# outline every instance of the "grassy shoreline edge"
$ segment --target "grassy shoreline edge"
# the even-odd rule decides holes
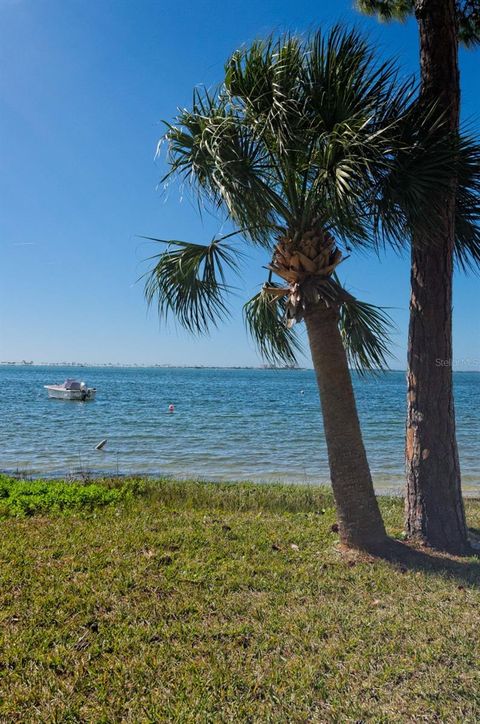
[[[0,517],[31,515],[41,512],[90,509],[121,502],[137,497],[156,497],[170,502],[174,501],[185,506],[213,505],[219,509],[235,511],[263,509],[273,512],[318,512],[326,507],[333,507],[332,489],[326,485],[277,482],[264,483],[243,481],[211,481],[203,479],[188,479],[168,477],[132,476],[69,478],[46,478],[14,476],[0,473]],[[403,495],[381,493],[376,496],[386,506],[391,503],[394,508],[402,506]],[[469,495],[464,497],[469,503],[480,502],[480,496]]]

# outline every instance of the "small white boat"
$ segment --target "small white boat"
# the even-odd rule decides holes
[[[69,400],[79,400],[79,401],[94,400],[96,393],[96,388],[91,388],[86,385],[85,382],[81,382],[74,379],[67,379],[63,384],[53,385],[44,385],[44,388],[47,389],[49,398],[53,398]]]

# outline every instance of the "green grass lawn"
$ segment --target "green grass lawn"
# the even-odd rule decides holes
[[[153,485],[100,483],[85,502],[78,502],[82,486],[30,493],[20,484],[0,479],[1,498],[0,589],[0,722],[8,722],[300,722],[475,722],[480,720],[479,638],[480,634],[480,564],[473,559],[457,560],[421,552],[394,563],[339,551],[337,534],[331,530],[335,516],[329,491],[311,488],[243,485],[236,486],[160,481]],[[400,536],[402,529],[402,501],[384,498],[380,503],[391,535]],[[480,501],[467,501],[470,525],[480,528]],[[8,498],[37,495],[37,504],[9,506]],[[41,504],[48,493],[57,501]]]

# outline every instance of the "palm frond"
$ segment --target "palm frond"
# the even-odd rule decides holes
[[[217,326],[220,321],[229,315],[225,299],[229,289],[225,275],[227,268],[237,271],[237,256],[231,246],[224,243],[225,237],[214,239],[209,245],[204,245],[174,240],[169,241],[147,237],[152,241],[168,245],[166,250],[149,258],[155,262],[153,268],[145,274],[145,295],[148,305],[156,303],[160,318],[167,319],[170,314],[185,328],[192,333],[206,333],[212,325]]]
[[[394,63],[390,62],[378,63],[373,50],[360,35],[336,26],[326,38],[319,32],[312,38],[309,59],[305,63],[303,82],[306,109],[313,122],[317,119],[311,155],[308,164],[308,181],[305,186],[304,215],[308,218],[328,215],[332,228],[337,235],[349,238],[350,244],[368,245],[373,242],[369,213],[370,193],[377,177],[383,174],[398,143],[400,123],[410,107],[413,88],[411,79],[398,84]]]
[[[480,44],[480,4],[479,0],[457,0],[457,12],[459,27],[459,40],[468,48],[474,47]]]
[[[465,47],[469,48],[474,47],[480,43],[480,5],[479,0],[456,0],[456,8],[459,40]],[[409,15],[414,13],[414,0],[356,0],[355,5],[360,12],[369,15],[377,15],[380,21],[387,22],[394,20],[406,21]]]
[[[413,0],[356,0],[355,5],[360,12],[369,15],[378,15],[379,19],[384,22],[388,22],[392,20],[398,20],[404,23],[414,11],[414,4]]]
[[[278,190],[271,161],[262,144],[250,127],[239,118],[233,108],[227,104],[224,95],[210,96],[206,90],[203,97],[197,90],[192,111],[181,111],[173,124],[167,124],[167,131],[162,140],[168,144],[169,170],[162,181],[176,176],[188,182],[201,199],[225,210],[232,221],[238,226],[249,230],[248,235],[254,241],[268,246],[273,228],[277,225],[279,219],[290,219],[290,211]]]
[[[304,39],[287,34],[277,38],[269,37],[233,54],[227,63],[224,83],[214,92],[196,90],[191,110],[182,110],[163,136],[169,148],[169,176],[178,176],[191,183],[201,198],[224,210],[238,226],[255,229],[251,239],[268,246],[274,226],[305,229],[320,219],[328,219],[329,228],[352,243],[371,244],[371,221],[368,214],[369,190],[389,159],[399,135],[398,125],[410,102],[412,91],[411,82],[398,83],[394,63],[377,61],[374,49],[356,32],[336,26],[329,33],[318,32]]]
[[[457,268],[464,272],[480,273],[480,228],[479,221],[474,222],[464,213],[460,211],[460,205],[457,201],[456,237],[455,240],[455,261]]]
[[[458,141],[457,158],[457,174],[455,233],[455,260],[458,267],[464,271],[480,271],[480,146],[475,138],[464,132]]]
[[[349,363],[361,374],[371,371],[380,371],[388,368],[387,358],[389,349],[391,331],[394,327],[391,317],[381,308],[371,304],[352,298],[348,301],[343,303],[340,308],[339,328],[341,333],[343,343],[347,353]]]
[[[292,365],[296,363],[296,354],[301,352],[302,348],[295,331],[287,327],[285,321],[285,291],[277,285],[270,283],[244,305],[244,318],[247,329],[252,338],[255,342],[263,358],[272,364],[285,364]]]
[[[463,131],[458,138],[453,138],[445,128],[443,116],[439,116],[435,107],[421,110],[418,106],[412,109],[410,117],[405,117],[398,149],[376,178],[376,184],[371,188],[374,198],[370,200],[369,205],[372,215],[376,239],[384,245],[388,243],[399,249],[410,242],[413,230],[428,243],[436,244],[438,219],[442,216],[445,195],[451,193],[452,183],[456,182],[455,259],[457,266],[464,270],[476,268],[480,261],[480,147],[476,139]]]

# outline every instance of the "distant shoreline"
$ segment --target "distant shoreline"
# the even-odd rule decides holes
[[[160,364],[120,363],[110,363],[60,362],[44,362],[8,361],[0,361],[0,367],[14,367],[23,368],[27,367],[78,368],[102,368],[125,369],[184,369],[193,370],[197,369],[206,370],[240,370],[277,371],[313,371],[313,367],[277,367],[265,365],[249,366],[193,365]],[[475,373],[480,374],[480,369],[452,369],[456,373]],[[396,368],[389,368],[385,372],[399,372],[406,373],[406,369]]]
[[[61,367],[84,368],[94,368],[143,369],[220,369],[243,370],[287,370],[300,371],[314,368],[292,366],[280,367],[276,367],[267,365],[249,366],[232,365],[228,366],[212,365],[184,365],[166,364],[114,363],[108,363],[60,362],[9,362],[1,361],[0,366],[31,367]]]

